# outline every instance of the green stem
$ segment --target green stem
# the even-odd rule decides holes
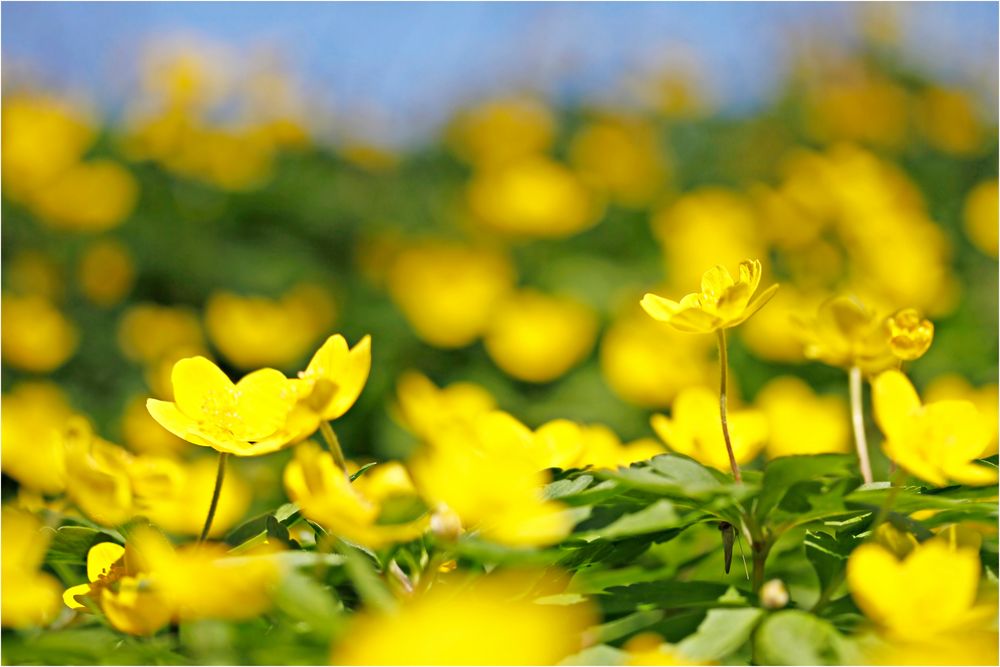
[[[865,432],[863,408],[863,382],[861,369],[856,366],[852,366],[849,371],[850,400],[854,435],[860,469],[865,484],[872,484],[873,478]]]
[[[754,593],[758,593],[764,583],[766,562],[771,546],[768,542],[762,540],[754,542],[751,546],[753,565],[751,586]]]
[[[320,431],[338,467],[347,475],[347,464],[339,440],[329,422],[323,421],[320,424]]]
[[[742,482],[740,470],[735,457],[728,428],[727,413],[727,395],[728,363],[726,337],[724,329],[719,328],[717,332],[717,336],[719,351],[720,373],[720,414],[721,424],[728,456],[734,480],[738,483]]]
[[[210,505],[202,531],[198,541],[203,542],[209,534],[214,517],[218,504],[224,479],[226,462],[228,455],[226,452],[220,452],[218,462],[217,474]]]

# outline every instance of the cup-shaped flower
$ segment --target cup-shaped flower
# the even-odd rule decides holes
[[[283,429],[297,396],[294,385],[279,370],[262,369],[249,374],[234,384],[219,367],[204,357],[198,356],[179,360],[174,366],[171,374],[174,402],[147,399],[147,408],[153,418],[169,431],[191,443],[240,456],[256,456],[276,451],[289,442]]]
[[[934,326],[929,320],[923,319],[917,309],[908,308],[899,311],[886,320],[889,348],[897,358],[906,361],[914,360],[924,355],[932,343],[934,332]]]
[[[859,367],[864,372],[873,374],[895,366],[897,361],[890,348],[883,318],[855,297],[849,296],[838,296],[821,303],[815,318],[794,318],[804,345],[804,353],[807,358],[821,361],[826,364],[843,368]]]
[[[874,408],[876,420],[886,438],[882,447],[888,456],[911,474],[935,485],[945,485],[952,481],[973,485],[996,484],[997,470],[974,464],[973,460],[985,455],[990,442],[990,434],[984,427],[975,407],[971,402],[962,400],[943,400],[924,405],[909,380],[900,371],[890,370],[879,375],[872,383]]]
[[[738,278],[734,279],[725,267],[717,265],[703,274],[700,292],[688,294],[678,302],[650,293],[643,297],[641,304],[647,313],[655,319],[669,324],[679,331],[690,333],[707,333],[736,326],[750,317],[769,301],[779,286],[772,285],[754,297],[760,282],[762,270],[759,260],[746,260],[740,263]]]
[[[297,375],[301,381],[299,390],[300,406],[307,408],[320,420],[327,421],[339,418],[355,403],[367,380],[371,364],[371,338],[366,335],[351,349],[342,335],[337,334],[329,337],[312,358],[306,369]]]

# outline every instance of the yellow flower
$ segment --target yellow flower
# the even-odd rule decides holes
[[[45,625],[54,620],[60,607],[59,598],[61,588],[58,581],[49,574],[40,571],[52,532],[42,532],[41,523],[31,514],[6,506],[2,509],[2,521],[3,529],[0,533],[0,586],[4,590],[0,602],[0,618],[4,627],[24,628]]]
[[[318,523],[335,535],[370,548],[380,548],[394,543],[411,541],[420,537],[426,529],[426,519],[394,524],[380,523],[381,502],[393,494],[384,494],[373,484],[370,495],[363,492],[363,486],[354,486],[343,471],[337,467],[332,455],[310,441],[295,448],[295,456],[285,467],[284,482],[289,498],[299,506],[304,516]]]
[[[360,665],[552,665],[584,648],[583,633],[597,618],[589,602],[567,605],[545,603],[538,598],[562,592],[554,585],[539,593],[536,582],[539,575],[531,572],[509,571],[484,576],[464,585],[458,583],[435,586],[426,593],[408,600],[396,612],[380,614],[365,611],[353,620],[342,641],[334,646],[331,664]]]
[[[545,295],[533,290],[522,290],[507,296],[497,304],[484,337],[484,347],[491,358],[506,374],[521,380],[539,383],[551,381],[561,376],[587,356],[593,347],[598,325],[596,314],[587,306],[572,299]]]
[[[827,364],[847,368],[856,366],[868,373],[876,373],[896,365],[896,359],[890,350],[884,320],[854,297],[841,296],[824,301],[814,319],[795,318],[805,345],[804,351],[806,358],[820,360]]]
[[[653,127],[635,119],[610,117],[587,125],[574,136],[569,150],[571,162],[583,180],[593,187],[607,192],[622,205],[636,207],[648,204],[663,187],[668,170],[660,149],[658,138]]]
[[[982,623],[984,610],[995,614],[995,610],[977,609],[975,605],[981,567],[978,551],[967,548],[954,548],[941,538],[934,538],[915,547],[903,560],[899,560],[893,553],[876,544],[864,544],[853,551],[847,563],[847,583],[852,596],[861,610],[892,640],[926,641],[938,635],[960,632]]]
[[[0,307],[4,325],[0,334],[0,346],[4,363],[14,367],[33,372],[49,372],[64,364],[75,352],[78,341],[78,334],[75,326],[52,304],[43,298],[35,296],[18,297],[4,293]]]
[[[436,347],[451,348],[463,347],[471,343],[484,332],[497,301],[512,288],[515,279],[514,268],[507,256],[497,251],[476,248],[440,241],[425,241],[402,250],[391,263],[387,281],[389,293],[420,339]]]
[[[132,482],[130,472],[134,459],[126,450],[96,436],[87,421],[80,417],[74,417],[67,423],[63,434],[66,462],[66,493],[70,500],[88,517],[96,523],[106,526],[118,526],[132,518],[135,512]]]
[[[31,200],[31,209],[41,220],[55,229],[78,231],[103,231],[121,224],[131,213],[138,199],[139,187],[135,179],[128,170],[116,163],[108,160],[94,160],[76,164],[33,193]]]
[[[543,156],[531,156],[477,174],[468,185],[467,200],[472,214],[487,227],[514,236],[532,238],[565,238],[591,227],[599,221],[603,207],[572,171],[561,164]]]
[[[648,314],[655,319],[669,324],[680,331],[690,333],[705,333],[736,326],[750,317],[773,296],[779,286],[772,285],[753,299],[761,278],[761,263],[757,260],[746,260],[740,263],[738,280],[734,280],[725,267],[717,266],[705,272],[702,278],[701,292],[689,294],[677,302],[649,293],[643,297],[641,304]]]
[[[629,465],[665,453],[664,447],[655,440],[647,438],[626,444],[609,428],[601,424],[581,425],[562,418],[545,423],[535,431],[533,447],[538,450],[544,468],[557,468],[564,469],[589,467],[600,468],[612,468]]]
[[[975,407],[970,401],[946,400],[922,405],[919,397],[909,380],[899,371],[889,370],[876,377],[872,383],[872,394],[876,420],[886,438],[883,447],[886,454],[910,473],[926,481],[939,486],[947,484],[951,480],[970,485],[985,485],[997,483],[997,472],[971,462],[983,455],[989,445],[989,433],[984,427]]]
[[[674,401],[670,418],[659,414],[652,416],[651,425],[659,437],[674,451],[692,458],[706,465],[728,471],[730,467],[727,450],[719,420],[719,397],[709,389],[702,387],[692,387],[682,391]],[[752,460],[762,448],[768,436],[768,425],[766,416],[758,410],[737,410],[729,412],[728,421],[734,456],[738,464],[744,464]]]
[[[398,415],[404,425],[417,436],[425,439],[429,438],[443,425],[471,419],[496,409],[496,401],[488,391],[476,384],[465,382],[457,382],[443,388],[439,388],[425,376],[412,370],[402,375],[397,384],[397,393]]]
[[[205,307],[205,325],[211,339],[224,357],[239,367],[245,369],[266,365],[284,367],[299,360],[314,341],[327,330],[333,320],[333,306],[329,296],[321,290],[308,286],[300,285],[276,301],[263,297],[244,297],[226,292],[217,292],[210,297]]]
[[[783,285],[767,307],[741,326],[739,332],[740,338],[755,356],[765,360],[792,363],[803,362],[803,348],[801,337],[794,326],[790,326],[793,317],[801,314],[815,312],[821,300],[818,294],[801,291],[793,285]]]
[[[305,395],[304,402],[322,421],[329,421],[339,418],[355,403],[367,381],[371,365],[371,338],[367,334],[351,349],[342,335],[336,334],[328,338],[311,359],[305,371],[299,372],[300,385],[309,389],[298,389],[300,395]]]
[[[214,364],[203,356],[179,360],[174,366],[172,374],[174,402],[147,399],[147,408],[154,419],[169,431],[189,442],[240,456],[254,456],[274,452],[288,443],[282,430],[297,396],[291,381],[275,369],[262,369],[249,374],[235,384]]]
[[[889,333],[889,347],[893,354],[901,360],[910,361],[921,357],[929,348],[933,339],[934,329],[933,324],[928,320],[922,319],[920,313],[915,309],[910,308],[901,310],[889,317],[886,321]]]
[[[55,494],[64,490],[66,483],[65,454],[62,437],[63,427],[73,412],[64,393],[57,385],[46,382],[25,382],[17,385],[2,397],[0,446],[2,450],[0,461],[4,472],[17,480],[21,485],[46,494]]]
[[[996,223],[998,218],[998,183],[995,179],[978,183],[967,195],[963,211],[963,221],[966,234],[975,247],[984,253],[997,259],[1000,232]]]
[[[849,422],[847,406],[839,396],[817,396],[804,381],[792,376],[783,376],[770,381],[757,396],[756,403],[768,419],[769,435],[767,450],[768,459],[782,456],[826,453],[845,453],[850,451],[850,441]]]
[[[538,100],[517,97],[492,100],[472,109],[461,112],[448,130],[448,138],[456,153],[473,164],[483,167],[495,166],[546,150],[552,142],[555,132],[555,121],[549,109]]]
[[[917,111],[918,126],[931,146],[945,152],[961,156],[975,154],[984,149],[985,134],[979,111],[970,96],[960,90],[937,87],[932,87],[923,91],[918,102]]]
[[[117,241],[109,239],[92,243],[84,253],[78,268],[78,278],[81,291],[92,303],[104,307],[112,306],[120,302],[132,288],[135,276],[135,266],[127,248]]]
[[[1000,644],[1000,634],[988,630],[968,632],[957,631],[947,636],[937,637],[930,641],[884,642],[870,646],[864,653],[865,664],[890,666],[909,665],[921,666],[932,665],[975,665],[992,666],[998,663],[998,644]]]
[[[934,379],[927,387],[925,392],[928,402],[934,402],[949,399],[969,400],[976,406],[983,426],[990,435],[990,444],[984,452],[982,456],[988,456],[998,453],[998,424],[1000,424],[1000,415],[998,415],[998,406],[1000,402],[997,383],[990,383],[974,389],[967,379],[957,374],[947,374]]]
[[[118,342],[126,357],[135,361],[151,364],[159,361],[178,349],[203,349],[204,340],[197,314],[192,310],[182,307],[163,306],[149,303],[142,303],[129,308],[122,317],[118,327]]]
[[[600,364],[603,376],[614,393],[628,402],[645,407],[666,408],[681,389],[688,386],[705,384],[713,380],[714,369],[707,353],[713,342],[705,337],[687,335],[639,313],[636,306],[636,315],[629,314],[613,323],[603,336],[600,348]]]
[[[134,396],[126,405],[120,421],[120,430],[123,442],[131,450],[139,454],[162,456],[173,456],[183,454],[189,446],[183,439],[179,438],[163,428],[153,419],[146,408],[146,398],[142,396]]]
[[[693,660],[680,653],[676,646],[666,643],[662,637],[654,632],[644,632],[634,636],[627,641],[622,648],[627,654],[627,665],[638,666],[669,666],[700,665],[711,664]]]

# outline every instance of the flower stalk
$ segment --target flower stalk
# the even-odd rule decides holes
[[[720,376],[720,420],[728,456],[734,480],[738,483],[742,482],[741,473],[735,457],[728,427],[727,412],[727,394],[728,360],[725,330],[721,328],[716,331],[719,350]]]
[[[210,531],[219,500],[224,479],[226,463],[228,455],[226,452],[220,452],[218,462],[217,474],[210,504],[206,518],[205,523],[198,541],[204,542]]]
[[[346,460],[341,447],[338,437],[327,420],[320,423],[320,431],[326,444],[332,455],[337,466],[343,471],[345,475],[348,474]]]
[[[850,368],[849,373],[850,401],[854,436],[861,473],[865,484],[873,483],[873,478],[865,433],[863,409],[863,381],[861,368],[855,365]]]

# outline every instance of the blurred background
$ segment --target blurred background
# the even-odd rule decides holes
[[[3,435],[40,443],[57,414],[83,412],[102,435],[140,454],[195,460],[204,453],[164,432],[144,411],[146,397],[170,398],[169,371],[175,359],[203,353],[235,377],[267,365],[294,375],[330,333],[373,337],[373,374],[359,402],[336,426],[349,457],[406,457],[415,443],[399,419],[397,384],[411,370],[440,385],[472,381],[531,427],[557,417],[608,425],[624,440],[651,436],[649,415],[667,410],[681,388],[718,382],[713,338],[672,332],[643,315],[637,303],[646,290],[677,298],[693,290],[710,266],[760,257],[779,295],[733,336],[735,402],[773,414],[830,418],[830,449],[848,450],[845,373],[804,359],[795,317],[810,317],[828,296],[853,292],[880,314],[916,307],[936,324],[931,352],[907,369],[927,398],[966,397],[980,404],[995,432],[997,393],[997,5],[993,3],[364,4],[286,3],[5,3],[2,8],[3,102],[2,348]],[[238,461],[236,477],[252,482],[262,507],[280,497],[281,456]],[[4,445],[4,491],[52,488],[22,480]],[[775,426],[770,455],[782,448]],[[400,392],[421,393],[411,381]]]

